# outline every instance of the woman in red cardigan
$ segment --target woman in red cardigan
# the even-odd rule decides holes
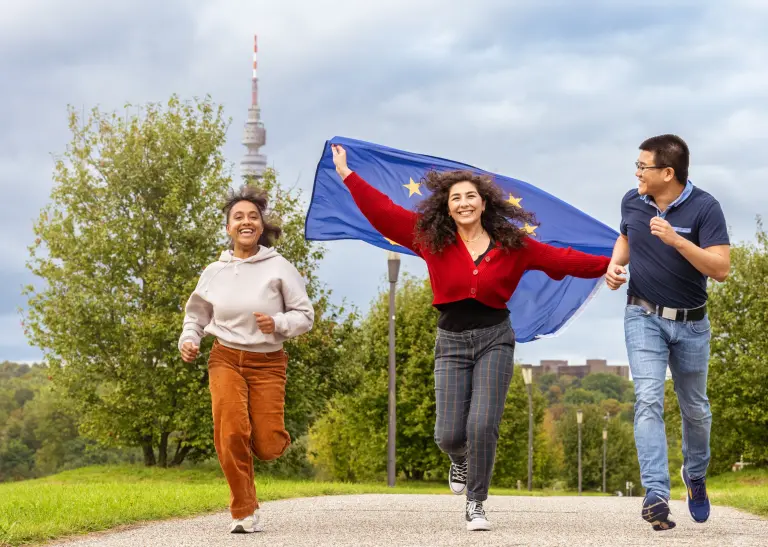
[[[434,297],[433,304],[440,312],[435,350],[436,444],[450,457],[449,486],[455,494],[466,493],[465,516],[468,530],[491,530],[482,505],[488,494],[502,414],[513,371],[514,334],[506,305],[526,270],[541,270],[553,279],[561,279],[568,275],[584,278],[598,278],[606,273],[610,258],[546,245],[531,238],[513,223],[535,223],[534,215],[505,202],[501,191],[490,178],[467,171],[429,172],[423,181],[431,195],[418,204],[418,213],[400,207],[348,168],[345,148],[332,144],[334,165],[361,212],[383,236],[411,250],[426,261]]]

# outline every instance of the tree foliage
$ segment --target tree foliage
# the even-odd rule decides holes
[[[725,283],[711,284],[708,308],[712,330],[711,353],[708,383],[708,392],[713,414],[712,441],[712,470],[717,471],[726,470],[743,455],[746,461],[761,465],[768,464],[768,370],[768,338],[765,331],[768,324],[768,236],[758,218],[756,242],[731,246],[731,272]]]
[[[182,308],[200,273],[223,244],[220,205],[231,182],[221,152],[227,126],[221,109],[208,99],[185,103],[173,96],[166,105],[150,104],[138,111],[126,106],[126,117],[93,109],[86,120],[70,109],[69,120],[72,141],[55,166],[51,203],[42,211],[33,228],[37,238],[31,249],[30,268],[43,282],[27,288],[29,303],[24,325],[31,342],[43,349],[56,383],[75,401],[82,416],[81,428],[87,435],[111,445],[142,446],[146,465],[179,463],[187,455],[207,456],[211,450],[206,438],[207,372],[203,361],[187,364],[179,358],[176,346]],[[170,436],[175,436],[175,449],[169,454]]]
[[[176,348],[185,303],[205,267],[217,258],[227,243],[221,206],[232,181],[221,151],[228,123],[221,108],[207,98],[183,104],[175,95],[165,105],[151,104],[138,110],[127,106],[125,116],[93,110],[87,120],[70,110],[69,122],[73,140],[56,163],[50,204],[41,213],[34,227],[36,236],[28,266],[42,281],[25,289],[29,299],[24,328],[32,343],[44,350],[54,381],[73,402],[80,416],[79,429],[88,436],[110,446],[141,446],[146,465],[177,465],[186,458],[203,459],[213,455],[211,408],[206,364],[212,341],[210,337],[201,345],[201,357],[193,363],[182,362]],[[287,427],[295,439],[303,435],[331,395],[347,386],[341,340],[351,332],[354,317],[332,306],[316,275],[317,262],[323,257],[323,249],[303,239],[303,210],[298,193],[280,186],[272,170],[259,183],[269,192],[273,213],[285,232],[276,248],[303,273],[316,309],[314,331],[286,345],[290,358],[287,393]]]

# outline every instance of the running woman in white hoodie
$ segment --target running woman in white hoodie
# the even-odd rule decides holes
[[[206,268],[188,301],[179,346],[183,361],[192,362],[197,358],[201,339],[207,334],[215,337],[208,364],[214,428],[214,443],[221,466],[230,488],[231,533],[255,532],[260,530],[252,455],[264,461],[274,460],[283,454],[291,442],[284,425],[284,409],[287,357],[283,349],[284,341],[309,331],[313,324],[314,312],[302,277],[293,265],[270,247],[280,235],[280,228],[269,223],[265,217],[267,197],[251,187],[244,186],[239,192],[232,192],[223,209],[227,222],[226,229],[232,243],[231,249],[223,252],[218,261]]]

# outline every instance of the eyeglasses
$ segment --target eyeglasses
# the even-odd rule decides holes
[[[637,170],[641,171],[641,173],[648,169],[664,169],[670,166],[668,166],[663,165],[659,166],[646,166],[636,161],[635,164]]]

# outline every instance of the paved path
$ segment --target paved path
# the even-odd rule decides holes
[[[492,546],[663,546],[768,546],[768,520],[726,507],[714,507],[709,523],[702,525],[690,521],[682,501],[671,501],[677,527],[671,531],[655,532],[639,517],[641,498],[559,497],[491,497],[486,505],[494,530],[490,532],[467,532],[463,520],[463,498],[446,495],[360,495],[294,499],[264,503],[261,510],[265,532],[242,535],[228,534],[229,514],[221,513],[189,519],[157,522],[121,530],[92,535],[57,544],[71,547],[201,546],[224,545],[281,547],[322,546],[457,546],[477,545]]]

